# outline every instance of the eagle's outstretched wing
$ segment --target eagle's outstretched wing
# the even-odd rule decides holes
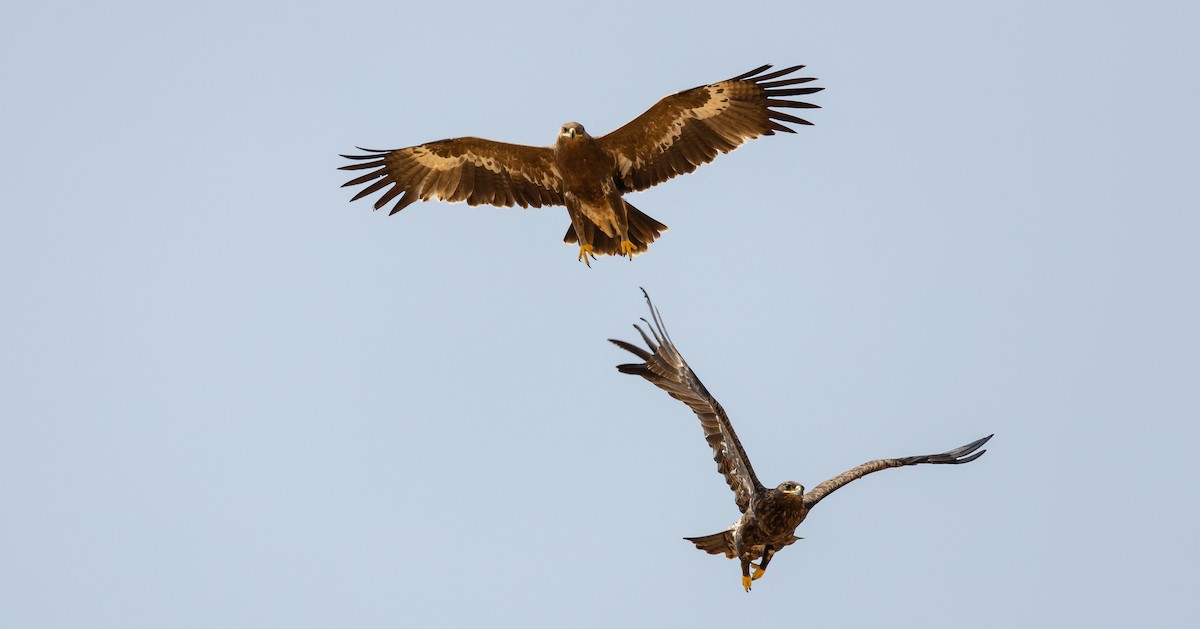
[[[712,161],[719,153],[732,151],[746,140],[780,131],[795,133],[779,121],[807,125],[812,123],[776,108],[817,108],[814,104],[784,99],[783,97],[810,94],[820,91],[822,87],[790,87],[815,80],[815,78],[783,78],[805,66],[796,66],[764,74],[771,66],[766,65],[727,80],[686,90],[664,98],[632,121],[596,140],[613,158],[617,173],[616,179],[623,192],[643,190],[678,175],[693,172],[699,165]]]
[[[352,201],[382,190],[386,190],[373,206],[378,210],[400,196],[388,214],[394,214],[415,201],[435,198],[450,202],[465,201],[470,205],[487,204],[504,207],[518,205],[522,207],[563,204],[561,177],[555,165],[551,148],[512,144],[472,137],[460,137],[394,150],[361,149],[367,154],[341,156],[359,162],[339,168],[343,170],[371,169],[368,173],[345,183],[343,187],[372,183],[355,195]]]
[[[620,365],[616,368],[622,372],[641,376],[688,406],[699,418],[707,440],[714,453],[718,468],[735,494],[738,510],[745,512],[754,494],[765,489],[759,482],[723,408],[707,390],[680,354],[665,330],[659,313],[643,289],[652,317],[652,322],[641,319],[650,329],[650,336],[638,325],[634,325],[650,350],[619,340],[609,339],[614,344],[636,355],[645,362]]]
[[[952,450],[941,454],[913,456],[893,459],[881,459],[862,464],[820,484],[804,494],[805,507],[810,509],[822,499],[843,486],[868,474],[890,468],[921,464],[961,464],[970,462],[982,456],[987,450],[974,452],[991,439],[993,434]]]

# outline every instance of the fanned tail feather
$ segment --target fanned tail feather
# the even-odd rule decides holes
[[[723,554],[728,558],[733,558],[737,555],[734,550],[733,538],[733,534],[732,530],[727,530],[722,532],[705,536],[692,538],[683,538],[686,540],[693,543],[697,548],[711,554]]]
[[[637,248],[633,255],[638,255],[645,252],[650,244],[660,236],[662,232],[668,230],[667,226],[645,214],[626,201],[626,205],[628,212],[628,236]],[[591,236],[593,251],[596,255],[620,255],[620,239],[611,237],[589,223],[588,226]],[[573,226],[569,226],[563,240],[566,244],[577,244],[579,240]]]

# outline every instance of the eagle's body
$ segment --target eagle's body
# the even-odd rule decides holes
[[[667,227],[642,213],[625,201],[612,176],[595,178],[591,173],[610,170],[612,158],[579,123],[570,122],[563,125],[554,149],[554,159],[562,178],[564,204],[572,222],[564,240],[590,244],[590,250],[581,250],[581,254],[624,255],[643,251]],[[621,249],[621,242],[629,242],[625,250]]]
[[[616,235],[624,232],[625,217],[624,202],[611,177],[595,178],[590,173],[610,168],[610,159],[591,137],[584,131],[582,125],[572,122],[565,125],[557,140],[554,150],[555,161],[562,176],[562,187],[565,204],[574,221],[576,215],[580,215],[610,235]]]
[[[511,144],[474,137],[453,138],[395,150],[362,149],[367,154],[343,156],[360,162],[346,166],[342,170],[370,170],[343,185],[350,186],[369,184],[351,200],[383,191],[375,206],[376,210],[396,200],[391,215],[418,200],[466,201],[470,205],[522,206],[565,205],[572,221],[564,242],[580,244],[579,257],[586,261],[596,255],[633,255],[643,252],[667,227],[634,208],[622,196],[628,192],[639,191],[686,173],[753,138],[793,130],[780,122],[809,125],[807,120],[782,112],[777,108],[812,108],[817,106],[783,97],[816,93],[821,87],[792,87],[815,80],[811,78],[783,78],[804,66],[798,66],[763,74],[771,66],[765,66],[719,83],[697,87],[663,98],[645,113],[613,132],[594,139],[577,123],[563,124],[554,147],[540,147]]]
[[[768,547],[776,551],[801,539],[794,535],[795,530],[807,515],[808,511],[804,504],[802,495],[787,492],[778,487],[753,495],[749,506],[739,519],[727,530],[708,536],[687,539],[710,554],[723,554],[730,559],[744,556],[750,561],[762,559]]]
[[[806,493],[802,484],[789,480],[772,489],[765,488],[757,478],[746,454],[723,408],[707,390],[684,360],[666,332],[659,315],[647,296],[652,318],[648,325],[650,334],[635,325],[649,349],[621,341],[610,339],[613,343],[637,356],[645,362],[619,365],[620,372],[641,376],[691,408],[698,417],[718,467],[732,491],[742,517],[725,531],[697,538],[685,538],[701,550],[740,560],[743,586],[749,592],[752,581],[761,577],[776,552],[800,539],[794,533],[813,507],[826,496],[846,484],[873,472],[891,468],[921,464],[961,464],[975,460],[986,451],[977,451],[990,439],[991,435],[945,453],[876,460],[857,466],[818,485]]]

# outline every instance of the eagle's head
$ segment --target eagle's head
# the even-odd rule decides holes
[[[802,497],[805,491],[804,486],[797,482],[793,481],[787,481],[780,484],[776,489],[781,493],[795,496]]]
[[[567,122],[561,126],[559,138],[561,140],[565,139],[569,140],[577,138],[587,137],[587,133],[582,124],[575,122]]]

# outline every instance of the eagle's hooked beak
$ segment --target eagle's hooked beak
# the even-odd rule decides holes
[[[568,129],[568,133],[569,137],[573,139],[574,138],[576,137],[576,131],[574,127]]]

